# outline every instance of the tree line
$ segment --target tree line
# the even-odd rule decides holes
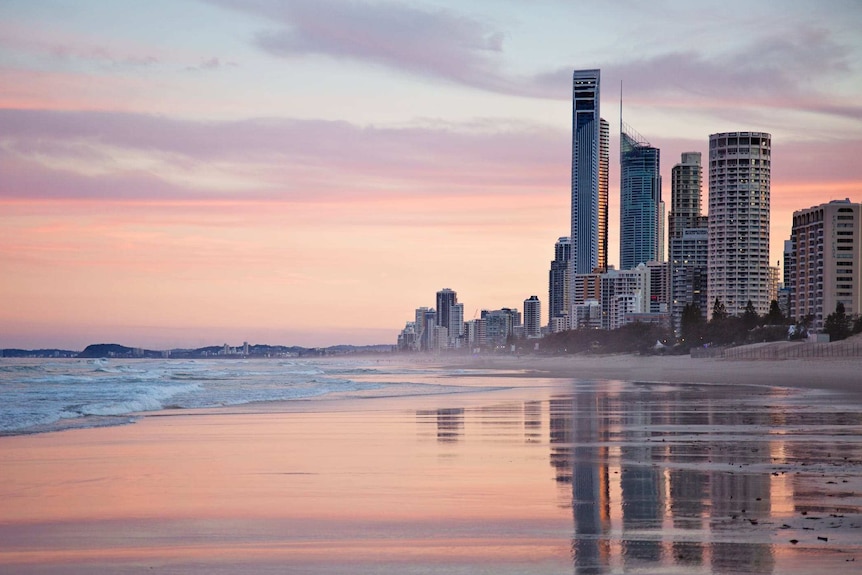
[[[807,338],[814,319],[812,315],[796,320],[785,317],[777,301],[773,300],[766,315],[759,315],[752,302],[748,301],[741,315],[735,316],[730,315],[721,301],[716,297],[709,322],[705,319],[699,305],[687,304],[682,313],[679,337],[670,329],[661,325],[636,322],[614,330],[579,329],[550,334],[541,341],[540,352],[553,354],[562,353],[689,353],[692,348],[698,347],[743,345],[753,343]],[[830,337],[830,341],[838,341],[862,332],[862,315],[847,315],[844,304],[839,303],[834,312],[825,318],[823,329]]]

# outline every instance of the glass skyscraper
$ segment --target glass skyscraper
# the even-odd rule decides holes
[[[444,288],[436,293],[437,314],[436,321],[436,325],[448,328],[450,328],[450,314],[451,308],[457,304],[457,293],[449,288]]]
[[[621,124],[620,161],[620,194],[620,270],[628,270],[634,268],[639,264],[659,260],[659,249],[663,243],[660,238],[661,228],[660,221],[661,187],[660,164],[660,152],[658,148],[653,147],[641,136],[625,124]]]
[[[555,245],[555,257],[551,264],[549,275],[549,321],[556,317],[564,317],[569,311],[567,288],[569,284],[567,276],[571,254],[571,245],[570,238],[566,237],[560,237]]]
[[[608,204],[609,182],[609,123],[603,119],[600,119],[599,176],[598,219],[598,268],[602,273],[608,269]]]
[[[600,100],[600,69],[576,70],[573,74],[573,119],[571,185],[571,229],[572,259],[571,274],[590,273],[599,266],[600,162],[601,137]]]

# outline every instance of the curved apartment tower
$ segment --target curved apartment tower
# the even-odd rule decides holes
[[[750,300],[758,314],[767,314],[769,307],[769,251],[771,140],[770,134],[761,132],[728,132],[710,135],[709,146],[708,280],[708,298],[710,312],[716,297],[722,302],[730,315],[741,315]]]

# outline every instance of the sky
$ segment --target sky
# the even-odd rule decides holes
[[[113,342],[154,349],[250,343],[314,346],[392,343],[418,306],[435,306],[435,292],[446,286],[456,290],[470,320],[482,309],[522,307],[524,299],[537,294],[547,315],[548,272],[556,239],[569,233],[571,146],[571,74],[574,69],[602,69],[602,114],[611,124],[609,263],[619,263],[619,104],[622,85],[625,122],[662,150],[663,200],[670,203],[670,171],[685,150],[706,153],[709,134],[739,129],[772,133],[771,260],[778,263],[794,211],[839,198],[862,202],[862,7],[858,0],[739,2],[521,0],[380,0],[0,0],[0,347],[81,349],[91,343]]]

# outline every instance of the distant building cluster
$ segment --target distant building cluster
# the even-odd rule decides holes
[[[768,132],[738,131],[710,134],[708,141],[708,216],[702,212],[704,165],[702,152],[685,152],[672,170],[670,212],[665,214],[660,171],[660,150],[624,122],[620,103],[620,270],[608,266],[608,210],[609,124],[600,115],[600,70],[576,70],[573,75],[573,102],[570,236],[557,239],[548,279],[548,322],[542,326],[540,301],[535,295],[524,301],[523,316],[517,309],[482,310],[481,315],[465,322],[463,308],[452,289],[438,291],[436,308],[420,308],[399,336],[398,349],[424,351],[502,347],[513,337],[539,338],[544,334],[576,329],[613,330],[634,322],[651,322],[679,331],[684,309],[695,307],[708,320],[716,301],[731,315],[742,315],[747,307],[765,316],[775,300],[786,318],[808,323],[815,333],[822,330],[825,318],[841,304],[849,316],[862,311],[862,204],[840,199],[794,212],[791,236],[785,243],[783,269],[770,265],[770,197],[772,138]]]
[[[518,308],[505,308],[494,310],[476,310],[472,319],[465,320],[463,303],[458,302],[457,293],[448,287],[436,292],[436,308],[422,307],[416,309],[414,321],[408,321],[398,337],[397,348],[402,351],[432,351],[457,350],[476,351],[484,349],[505,347],[515,338],[540,338],[543,334],[541,304],[538,296],[531,296],[523,302],[523,314]]]

